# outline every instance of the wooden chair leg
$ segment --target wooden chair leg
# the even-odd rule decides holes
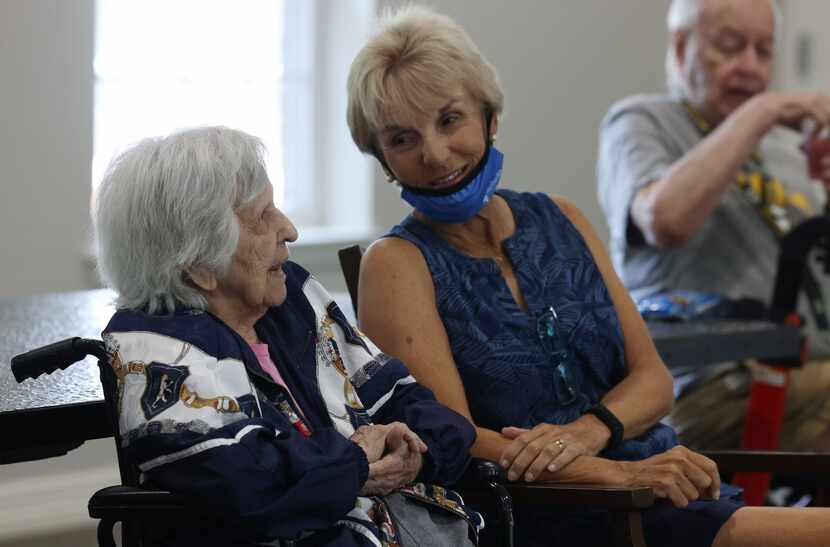
[[[646,547],[643,531],[641,512],[621,512],[611,511],[608,516],[612,534],[612,547]]]

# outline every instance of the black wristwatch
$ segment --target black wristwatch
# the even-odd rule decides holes
[[[587,410],[585,414],[591,414],[598,418],[601,422],[607,426],[610,431],[611,435],[608,442],[607,448],[612,449],[619,445],[623,441],[624,426],[616,416],[603,404],[598,403]]]

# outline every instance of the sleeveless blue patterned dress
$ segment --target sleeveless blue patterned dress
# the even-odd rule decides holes
[[[592,254],[575,226],[547,195],[500,190],[496,193],[508,202],[516,223],[515,233],[503,241],[503,250],[510,261],[528,310],[523,312],[513,297],[495,260],[474,258],[457,250],[427,226],[410,215],[386,235],[409,240],[421,250],[433,278],[437,307],[450,342],[451,350],[465,388],[472,415],[477,424],[497,431],[506,426],[532,427],[540,423],[566,424],[578,418],[626,375],[622,330],[613,303]],[[666,451],[678,443],[673,429],[658,423],[637,438],[626,440],[615,449],[602,452],[601,456],[617,460],[638,460]],[[574,513],[551,515],[549,510],[544,519],[558,524],[533,533],[546,535],[542,545],[569,545],[568,536],[586,546],[584,527],[596,528],[596,513]],[[695,534],[695,544],[680,536],[673,539],[682,519],[673,519],[670,537],[649,525],[651,518],[645,518],[647,536],[653,536],[649,545],[709,545],[720,526],[738,506],[716,516],[708,534]],[[539,320],[552,308],[556,315],[553,325],[570,353],[561,374],[556,368],[559,361],[538,331]],[[684,513],[696,505],[707,506],[710,514],[717,502],[694,502]],[[696,518],[693,526],[707,528]],[[574,534],[568,533],[569,524],[575,524]],[[722,492],[727,498],[735,491]]]

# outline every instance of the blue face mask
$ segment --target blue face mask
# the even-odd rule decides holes
[[[406,186],[402,184],[401,197],[418,211],[436,221],[450,223],[464,223],[480,211],[489,200],[495,191],[502,172],[503,154],[493,146],[488,146],[485,156],[466,180],[446,190],[427,190]]]

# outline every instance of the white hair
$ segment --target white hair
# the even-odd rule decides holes
[[[206,300],[187,276],[186,269],[192,266],[205,267],[220,277],[226,274],[239,240],[239,226],[235,209],[250,202],[269,185],[264,162],[264,146],[260,140],[243,132],[222,127],[205,127],[186,130],[163,137],[146,139],[132,146],[112,160],[97,192],[94,216],[99,272],[104,282],[118,293],[117,307],[143,310],[149,313],[171,312],[180,307],[206,309]]]
[[[667,15],[667,28],[670,37],[665,60],[666,82],[669,93],[678,98],[686,98],[687,92],[687,84],[679,65],[674,46],[673,36],[680,32],[687,33],[687,41],[693,38],[693,29],[699,21],[703,10],[703,0],[672,0]],[[783,17],[777,0],[768,0],[773,13],[774,23],[773,34],[777,44],[779,40],[782,27]]]

